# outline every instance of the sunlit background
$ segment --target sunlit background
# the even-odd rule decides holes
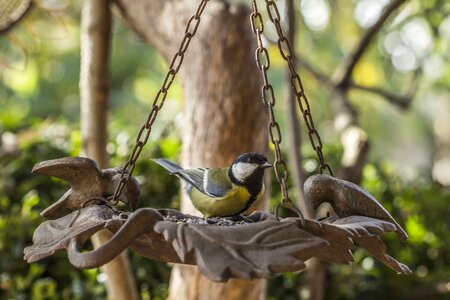
[[[437,0],[423,1],[407,1],[383,28],[355,69],[352,79],[354,83],[369,88],[380,88],[399,95],[406,95],[410,89],[415,90],[413,101],[408,108],[402,109],[379,96],[357,89],[350,91],[350,100],[358,114],[361,127],[368,133],[371,147],[369,161],[364,170],[363,186],[378,198],[405,226],[411,239],[402,245],[392,235],[386,238],[393,255],[410,266],[415,273],[409,277],[399,277],[362,251],[355,251],[356,264],[349,266],[330,266],[327,275],[327,295],[334,293],[336,299],[373,299],[395,295],[400,299],[416,299],[427,296],[445,300],[450,295],[449,228],[450,179],[450,2]],[[59,181],[29,175],[35,162],[79,153],[81,140],[79,122],[79,93],[80,1],[41,0],[23,22],[0,38],[0,252],[0,299],[79,299],[87,297],[105,297],[104,276],[99,270],[80,271],[72,269],[63,253],[39,263],[28,265],[22,261],[22,249],[31,243],[32,232],[42,219],[38,213],[62,194],[65,186]],[[108,152],[111,156],[111,165],[118,166],[125,162],[131,145],[167,70],[167,64],[156,51],[139,39],[115,13],[112,45]],[[354,48],[365,31],[374,24],[389,1],[381,0],[303,0],[294,2],[297,18],[296,53],[329,79],[341,62]],[[160,155],[177,161],[181,146],[179,132],[184,99],[181,85],[176,81],[158,118],[148,145],[136,170],[143,189],[143,205],[177,208],[179,204],[178,183],[164,174],[148,160]],[[324,141],[325,154],[337,169],[342,151],[340,137],[335,129],[329,91],[306,70],[299,68],[305,88],[312,105],[312,112]],[[132,253],[133,268],[142,299],[162,299],[166,296],[170,270],[165,264],[152,262]],[[271,60],[270,77],[280,98],[277,116],[285,132],[287,89],[284,82],[287,69],[274,44],[269,49]],[[300,274],[288,274],[269,281],[268,299],[288,299],[307,298],[299,288],[304,280]],[[318,165],[309,146],[306,142],[302,149],[305,170],[310,173],[317,172]],[[266,43],[276,40],[276,30],[268,22],[265,27]],[[276,1],[285,20],[286,1]],[[274,186],[274,200],[280,195]]]

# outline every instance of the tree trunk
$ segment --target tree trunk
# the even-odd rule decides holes
[[[180,78],[184,87],[185,103],[184,113],[182,163],[184,167],[202,166],[215,167],[228,166],[235,157],[244,152],[254,151],[267,153],[267,115],[261,100],[260,80],[254,59],[254,51],[256,42],[250,29],[248,8],[241,5],[231,4],[224,1],[209,1],[202,17],[200,26],[187,51],[181,71]],[[151,5],[144,1],[116,0],[122,15],[136,31],[159,50],[166,59],[170,59],[178,49],[188,17],[195,12],[198,1],[151,1]],[[196,267],[175,265],[173,268],[168,299],[264,299],[266,280],[232,280],[226,284],[212,282],[197,272]],[[182,211],[197,214],[189,200],[182,200]],[[260,209],[266,205],[259,203]]]
[[[111,23],[111,15],[108,0],[102,0],[92,1],[86,0],[83,5],[81,31],[81,59],[80,82],[81,112],[81,128],[83,140],[83,150],[85,155],[97,161],[102,168],[106,168],[108,164],[108,156],[106,151],[107,135],[108,89],[108,63]],[[100,269],[107,275],[106,285],[109,299],[138,299],[134,283],[134,277],[131,271],[129,262],[125,251]],[[93,244],[96,248],[110,239],[111,233],[103,230],[92,237]]]
[[[289,138],[289,159],[292,172],[292,181],[298,196],[298,204],[305,218],[312,219],[316,217],[314,211],[305,198],[303,187],[306,177],[302,167],[302,159],[301,150],[302,140],[299,114],[301,113],[298,107],[294,90],[291,83],[291,75],[289,71],[286,80],[289,90],[289,94],[287,98],[288,116],[287,118]],[[307,267],[303,275],[306,280],[305,284],[298,289],[300,296],[307,296],[308,299],[315,300],[320,300],[324,299],[324,294],[326,282],[326,271],[325,264],[318,259],[313,257],[306,262]],[[288,29],[287,34],[292,48],[294,65],[298,71],[295,39],[296,35],[296,14],[293,0],[288,0],[286,5],[288,20]]]
[[[255,66],[253,51],[255,44],[248,22],[248,11],[242,8],[233,14],[223,8],[214,12],[214,16],[199,33],[202,39],[217,47],[207,47],[202,43],[194,43],[191,50],[199,55],[189,55],[186,60],[193,59],[186,66],[182,79],[185,89],[185,98],[182,163],[188,167],[200,166],[219,167],[227,167],[240,153],[254,151],[263,153],[267,151],[267,138],[265,110],[260,100],[260,87],[259,74]],[[265,280],[246,281],[242,280],[232,280],[227,284],[211,282],[196,271],[196,267],[188,266],[174,266],[171,278],[169,299],[214,299],[263,299],[265,295]],[[198,214],[188,199],[183,199],[182,208],[184,212]]]

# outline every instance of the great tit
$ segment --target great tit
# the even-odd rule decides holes
[[[249,208],[254,202],[262,197],[265,189],[263,181],[265,170],[273,165],[263,155],[256,153],[245,153],[236,158],[229,168],[213,169],[206,168],[184,169],[171,161],[161,158],[153,160],[186,183],[184,188],[193,204],[206,218],[213,217],[228,217],[240,214]]]

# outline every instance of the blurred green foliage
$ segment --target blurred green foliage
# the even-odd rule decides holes
[[[394,32],[406,32],[405,26],[415,19],[425,23],[434,42],[425,57],[416,57],[419,62],[436,55],[444,67],[427,75],[427,65],[416,65],[425,75],[421,78],[417,96],[406,115],[378,97],[360,92],[351,92],[351,100],[359,113],[361,124],[369,135],[372,147],[370,161],[364,170],[363,187],[372,193],[405,227],[411,238],[405,243],[400,243],[393,233],[385,237],[389,253],[411,267],[414,273],[410,276],[398,276],[359,249],[355,251],[356,264],[348,266],[330,265],[327,269],[326,299],[447,299],[450,295],[450,239],[448,235],[450,208],[450,190],[436,181],[432,175],[434,160],[442,154],[443,142],[437,129],[436,121],[443,108],[437,98],[449,101],[450,85],[449,49],[450,29],[442,29],[445,22],[450,26],[449,5],[442,1],[410,1],[409,14],[383,29],[380,36],[356,68],[353,80],[359,84],[382,87],[394,91],[405,90],[415,69],[400,72],[395,66],[395,59],[386,49],[387,37]],[[31,244],[33,231],[44,220],[38,213],[59,198],[67,188],[65,182],[29,173],[35,163],[53,158],[78,155],[80,150],[78,78],[79,74],[79,26],[80,4],[68,0],[62,10],[39,6],[15,30],[0,38],[0,226],[0,299],[105,299],[104,277],[98,269],[82,271],[72,268],[63,252],[30,266],[22,260],[23,248]],[[111,63],[111,95],[110,134],[108,150],[112,167],[123,164],[138,128],[145,119],[152,97],[161,83],[167,63],[116,18],[113,33]],[[180,114],[183,103],[181,86],[175,81],[165,107],[161,112],[149,142],[139,161],[135,171],[142,188],[141,206],[178,208],[179,204],[179,182],[150,161],[150,157],[166,157],[177,161],[180,151]],[[363,1],[321,1],[328,8],[329,20],[323,29],[299,19],[298,42],[300,53],[322,72],[331,74],[365,30],[354,21],[357,8]],[[305,72],[302,79],[312,102],[314,117],[325,142],[325,155],[332,166],[338,166],[343,149],[333,126],[327,90]],[[130,256],[141,299],[166,299],[170,269],[165,263],[150,261],[130,251]],[[277,276],[268,282],[268,299],[295,299],[308,297],[300,290],[306,279],[301,274],[286,274]],[[272,63],[270,78],[276,88],[278,97],[283,97],[284,66],[276,47],[269,47]],[[310,174],[317,171],[314,154],[306,142],[302,149],[306,169]],[[271,208],[282,197],[273,178]],[[277,115],[285,132],[285,108],[280,100]]]

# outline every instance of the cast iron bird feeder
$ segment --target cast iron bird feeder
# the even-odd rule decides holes
[[[269,64],[268,53],[262,42],[263,24],[261,15],[257,9],[256,1],[252,0],[251,26],[257,38],[256,61],[263,77],[262,98],[269,111],[270,119],[269,134],[275,149],[274,171],[284,197],[280,204],[298,213],[298,217],[279,219],[277,213],[273,214],[258,211],[244,218],[213,218],[205,219],[166,209],[138,208],[139,185],[132,175],[136,161],[148,139],[158,112],[163,106],[168,90],[181,66],[187,48],[198,27],[208,0],[202,0],[195,14],[189,19],[180,48],[174,56],[162,86],[155,98],[149,117],[139,132],[136,145],[124,167],[111,169],[100,169],[95,161],[88,158],[70,157],[37,163],[32,172],[58,177],[70,183],[71,188],[56,202],[40,214],[49,219],[38,226],[33,237],[33,245],[24,249],[24,258],[30,263],[52,256],[56,251],[66,249],[71,264],[80,269],[95,268],[107,263],[128,247],[145,257],[165,262],[197,265],[200,271],[210,279],[216,281],[226,281],[231,278],[249,279],[254,278],[266,278],[275,273],[299,271],[305,269],[305,261],[313,257],[333,263],[349,263],[354,261],[352,250],[358,245],[364,248],[379,261],[398,273],[411,274],[410,269],[386,253],[386,247],[380,237],[387,232],[396,232],[403,241],[408,237],[401,227],[373,196],[352,183],[334,178],[330,166],[325,162],[322,152],[322,143],[312,121],[309,103],[306,97],[298,74],[293,67],[291,47],[281,28],[278,10],[274,0],[265,0],[270,19],[275,26],[279,37],[278,44],[282,56],[288,63],[299,106],[306,123],[313,148],[318,155],[321,173],[326,170],[331,175],[321,174],[315,175],[308,179],[305,185],[305,196],[314,208],[323,202],[330,202],[338,215],[316,220],[306,219],[290,200],[287,187],[288,172],[280,150],[281,134],[273,112],[275,101],[273,90],[267,79]],[[105,228],[114,234],[109,241],[98,248],[90,251],[83,250],[85,242],[95,233]],[[120,201],[129,204],[133,212],[121,212],[114,207]]]

